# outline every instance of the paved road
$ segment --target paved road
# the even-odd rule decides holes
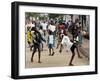
[[[42,64],[38,63],[38,58],[37,60],[38,56],[37,51],[36,54],[34,56],[34,62],[31,62],[30,58],[31,58],[32,51],[28,50],[30,49],[26,47],[26,58],[25,65],[26,63],[25,67],[28,68],[44,67],[55,67],[68,66],[69,60],[70,62],[71,55],[72,55],[70,51],[67,52],[66,50],[66,46],[63,50],[62,53],[59,53],[59,49],[56,49],[56,47],[54,48],[55,52],[55,55],[53,56],[49,56],[49,54],[47,44],[44,43],[44,51],[41,52],[41,59],[42,63],[40,63]],[[89,65],[89,61],[80,51],[80,53],[83,58],[79,59],[81,58],[78,58],[77,53],[76,54],[74,61],[73,59],[73,63],[75,66],[88,65]],[[83,45],[82,46],[86,52],[87,51],[89,54],[89,49],[88,51],[89,47],[89,41],[85,39],[83,41]]]

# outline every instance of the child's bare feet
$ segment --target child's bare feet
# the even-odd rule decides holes
[[[56,53],[54,51],[51,56],[52,56]]]
[[[69,65],[70,66],[74,66],[71,62]]]
[[[77,57],[81,59],[82,57],[83,56],[79,56]]]
[[[31,58],[31,62],[33,62],[33,58]]]
[[[62,51],[63,50],[59,50],[60,54]]]
[[[40,61],[38,61],[38,63],[43,63]]]

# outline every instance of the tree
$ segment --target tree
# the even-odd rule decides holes
[[[25,18],[28,19],[31,17],[34,17],[36,18],[40,15],[38,13],[28,12],[25,13]]]
[[[55,19],[63,15],[61,14],[48,14],[48,17],[51,19]]]

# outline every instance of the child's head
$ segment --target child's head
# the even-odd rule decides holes
[[[30,29],[30,27],[27,27],[27,31],[31,30]]]
[[[52,19],[50,23],[52,25],[54,25],[54,23]]]

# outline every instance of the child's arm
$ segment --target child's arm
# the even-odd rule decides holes
[[[40,33],[40,37],[42,41],[46,42],[46,41],[41,35]]]

